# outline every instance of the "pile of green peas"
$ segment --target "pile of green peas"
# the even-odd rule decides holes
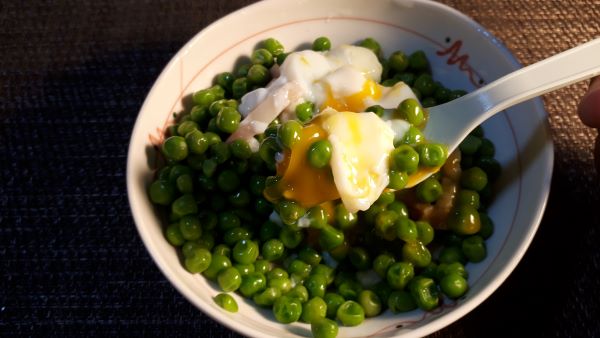
[[[460,144],[462,174],[454,208],[448,218],[446,230],[434,229],[427,221],[411,219],[410,207],[395,190],[404,188],[408,176],[420,168],[442,166],[447,156],[444,146],[425,142],[420,131],[426,120],[426,112],[417,100],[404,100],[393,113],[412,124],[403,140],[398,141],[390,157],[390,185],[366,212],[351,213],[337,200],[329,211],[321,205],[305,209],[294,201],[280,200],[275,203],[265,198],[265,191],[279,180],[274,174],[276,153],[297,143],[303,126],[317,112],[314,103],[306,102],[296,106],[297,119],[280,124],[275,120],[258,139],[262,143],[256,153],[245,140],[224,142],[240,125],[241,115],[237,108],[243,94],[270,82],[270,67],[285,61],[286,54],[281,43],[270,37],[250,56],[251,63],[239,66],[235,71],[217,74],[213,86],[193,93],[193,108],[179,116],[175,125],[171,126],[161,148],[165,163],[148,189],[151,201],[164,209],[168,223],[165,230],[166,239],[181,252],[183,266],[191,273],[199,273],[216,284],[223,291],[213,299],[226,311],[238,312],[238,305],[230,293],[235,292],[251,300],[258,306],[271,309],[276,320],[282,323],[300,321],[310,324],[314,337],[328,338],[337,336],[338,325],[354,326],[389,309],[395,313],[417,309],[432,310],[446,299],[459,299],[468,289],[466,263],[482,261],[486,255],[485,240],[492,235],[494,224],[484,211],[492,198],[492,186],[502,170],[495,158],[494,145],[484,136],[483,129],[477,128]],[[376,53],[384,67],[382,85],[391,85],[401,80],[410,85],[425,107],[445,102],[464,95],[464,91],[450,90],[432,80],[428,62],[422,50],[409,55],[397,50],[385,59],[376,40],[368,38],[358,43]],[[434,204],[442,194],[442,174],[438,173],[410,190],[420,203]],[[310,146],[307,156],[310,164],[317,168],[327,168],[331,155],[331,144],[322,139]],[[313,41],[313,50],[324,51],[331,48],[331,42],[324,36]],[[383,116],[383,108],[374,105],[367,110]],[[275,210],[283,224],[269,220]],[[374,284],[359,276],[376,276]]]

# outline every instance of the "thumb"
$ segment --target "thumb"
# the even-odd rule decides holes
[[[578,113],[583,123],[591,127],[596,128],[600,128],[600,77],[595,77],[592,81],[587,92],[583,97],[580,102],[578,109]]]

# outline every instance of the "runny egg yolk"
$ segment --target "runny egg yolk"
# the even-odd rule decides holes
[[[375,101],[379,100],[382,94],[380,85],[370,79],[366,79],[361,90],[351,95],[344,97],[336,97],[331,88],[327,85],[326,92],[326,98],[321,107],[321,111],[328,107],[340,111],[362,112],[367,108],[365,104],[365,99],[369,98]]]
[[[340,197],[332,176],[331,169],[328,167],[320,169],[315,168],[308,163],[307,152],[311,144],[319,140],[327,138],[327,134],[323,128],[315,122],[303,128],[300,141],[293,146],[292,149],[285,152],[283,160],[277,164],[277,173],[281,178],[276,187],[278,194],[289,200],[293,200],[306,207],[317,205]]]

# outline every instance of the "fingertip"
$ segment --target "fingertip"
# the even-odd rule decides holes
[[[600,128],[600,77],[593,79],[590,85],[588,91],[581,100],[578,109],[578,113],[583,123],[591,127],[596,128]]]

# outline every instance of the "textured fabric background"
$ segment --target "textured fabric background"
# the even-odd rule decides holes
[[[122,335],[238,337],[195,309],[165,279],[150,258],[136,232],[127,202],[124,173],[129,135],[142,102],[151,85],[173,54],[192,36],[215,19],[254,1],[248,0],[214,1],[163,0],[29,1],[3,0],[0,4],[0,335],[15,336],[45,335],[51,336]],[[505,283],[485,302],[463,318],[431,336],[436,337],[532,336],[583,337],[600,336],[600,272],[599,229],[600,183],[592,165],[592,144],[597,132],[582,126],[576,115],[576,106],[587,85],[583,83],[544,96],[556,147],[555,170],[547,212],[529,251]],[[474,18],[504,42],[523,64],[529,64],[600,35],[600,0],[552,1],[445,0],[444,2]]]

